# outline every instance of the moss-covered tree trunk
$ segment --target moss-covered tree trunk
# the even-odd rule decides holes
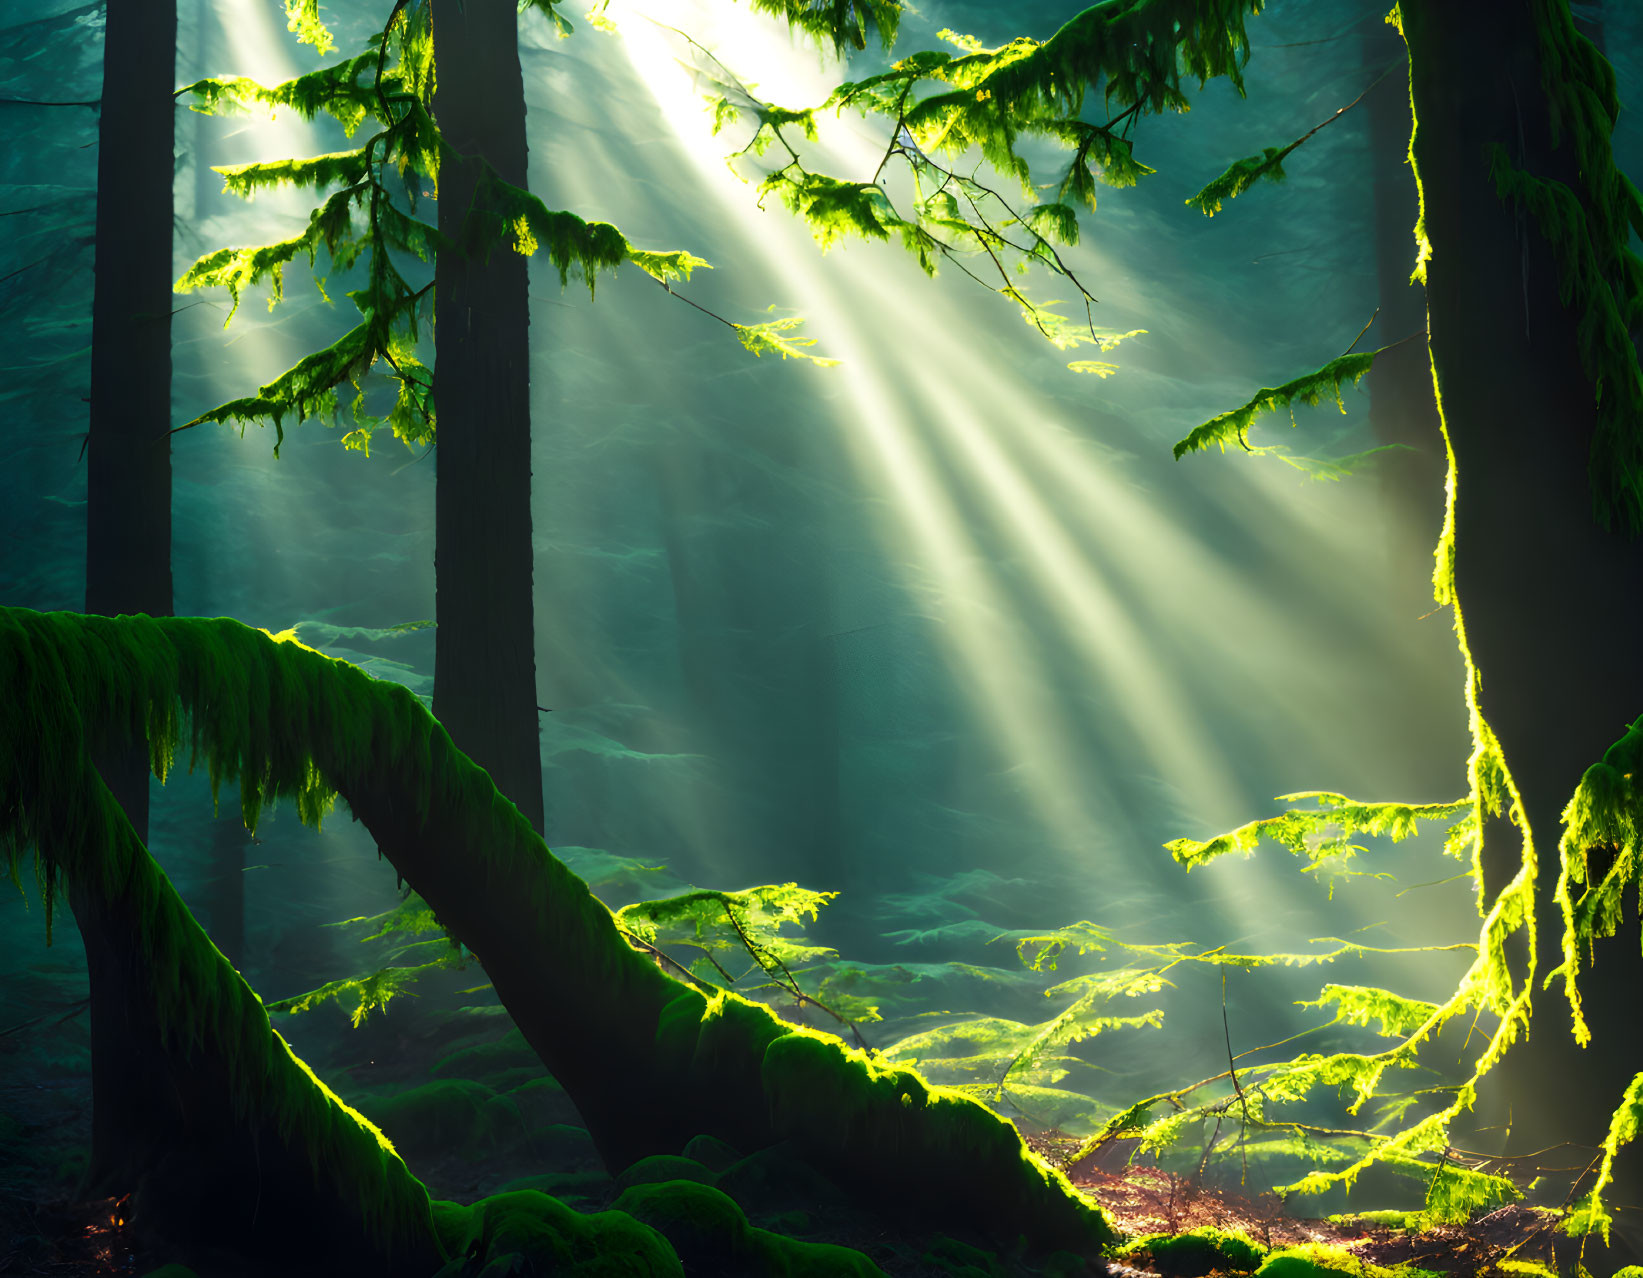
[[[453,249],[439,252],[436,265],[435,395],[437,408],[435,712],[466,752],[482,765],[538,832],[544,828],[535,671],[530,493],[529,318],[525,259],[505,244],[484,256]],[[444,140],[460,159],[446,159],[439,177],[439,229],[460,246],[484,162],[514,186],[526,186],[525,101],[518,57],[515,0],[434,0],[433,15],[437,75],[434,109]]]
[[[1582,191],[1568,119],[1554,136],[1542,41],[1564,39],[1547,17],[1563,7],[1539,0],[1500,0],[1482,21],[1476,7],[1439,0],[1402,0],[1402,22],[1409,50],[1416,124],[1412,149],[1431,256],[1426,270],[1432,357],[1441,410],[1455,461],[1455,573],[1466,638],[1481,678],[1481,706],[1520,789],[1540,864],[1538,948],[1542,975],[1558,962],[1562,927],[1552,898],[1561,812],[1581,777],[1643,708],[1643,666],[1636,657],[1643,616],[1643,562],[1634,537],[1604,531],[1595,523],[1587,456],[1596,418],[1595,396],[1578,347],[1579,308],[1561,302],[1555,249],[1537,223],[1499,195],[1490,173],[1491,147],[1503,147],[1515,167]],[[1632,1075],[1643,1067],[1643,1021],[1637,1014],[1643,974],[1634,920],[1618,940],[1599,949],[1595,971],[1583,973],[1595,1042],[1583,1052],[1574,1044],[1567,1007],[1555,993],[1538,994],[1531,1039],[1510,1052],[1496,1082],[1503,1100],[1497,1121],[1512,1121],[1511,1149],[1524,1153],[1569,1141],[1595,1146]],[[1488,887],[1496,890],[1515,869],[1522,841],[1512,826],[1494,823]],[[1637,1202],[1636,1149],[1615,1201]],[[1584,1161],[1551,1155],[1550,1166]]]
[[[92,724],[139,722],[161,745],[176,746],[186,720],[195,752],[219,779],[239,776],[247,817],[274,795],[293,796],[304,819],[317,820],[333,791],[345,799],[410,886],[421,894],[452,934],[475,953],[522,1032],[574,1101],[607,1164],[619,1168],[646,1154],[678,1152],[695,1134],[715,1135],[747,1153],[783,1141],[872,1204],[972,1228],[984,1221],[1039,1248],[1092,1249],[1111,1236],[1103,1215],[1025,1150],[1014,1129],[965,1096],[927,1087],[911,1072],[875,1065],[830,1037],[788,1026],[759,1004],[681,985],[624,942],[608,911],[560,861],[406,689],[224,619],[104,619],[0,609],[0,668],[27,703],[41,683],[30,669],[59,661],[69,672],[73,706]],[[3,740],[38,750],[46,733],[0,725]],[[32,800],[25,782],[11,805],[21,810]]]
[[[242,1272],[246,1256],[277,1271],[344,1276],[365,1273],[427,1278],[443,1261],[425,1192],[378,1133],[323,1086],[271,1028],[260,1001],[197,925],[91,763],[83,723],[97,736],[130,719],[134,704],[121,694],[99,707],[83,701],[91,686],[77,676],[90,664],[124,659],[89,632],[84,645],[39,643],[8,613],[0,618],[0,681],[9,691],[0,713],[0,843],[15,876],[21,855],[36,850],[51,886],[60,883],[72,898],[95,974],[114,976],[99,989],[119,1015],[98,1028],[117,1050],[121,1069],[98,1081],[97,1109],[111,1103],[123,1119],[118,1141],[102,1147],[109,1189],[133,1196],[126,1211],[147,1244],[163,1257],[183,1260],[205,1272]],[[102,634],[154,626],[145,619],[123,619]]]

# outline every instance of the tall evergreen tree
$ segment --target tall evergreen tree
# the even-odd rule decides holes
[[[515,188],[527,187],[525,102],[517,43],[517,7],[513,0],[434,0],[434,57],[438,69],[433,108],[447,151],[439,176],[439,230],[451,246],[439,250],[436,265],[434,398],[440,421],[436,498],[436,605],[435,712],[464,751],[486,768],[537,832],[544,829],[536,686],[532,580],[530,354],[526,259],[509,244],[475,253],[466,227],[485,215],[486,167]]]
[[[108,0],[98,150],[87,493],[86,611],[167,616],[172,612],[170,407],[176,0]],[[128,1173],[161,1079],[157,1033],[142,996],[142,981],[120,936],[107,894],[81,879],[72,879],[69,896],[86,946],[91,995],[93,1142],[90,1181],[109,1185]],[[125,722],[94,744],[98,768],[141,841],[148,837],[149,753],[140,725]]]

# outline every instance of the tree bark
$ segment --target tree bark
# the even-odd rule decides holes
[[[177,27],[175,0],[108,0],[106,21],[97,177],[87,489],[86,610],[95,613],[172,613],[170,415],[175,51]],[[70,881],[70,903],[85,939],[91,999],[92,1149],[87,1185],[125,1192],[134,1159],[150,1128],[159,1048],[154,1029],[133,1006],[131,956],[116,940],[115,914],[106,896]],[[92,744],[96,767],[123,809],[139,843],[148,836],[149,764],[146,739],[132,724],[121,724]]]
[[[526,261],[506,243],[481,256],[445,249],[436,258],[435,400],[437,409],[435,713],[462,749],[484,768],[539,834],[544,828],[534,651],[530,491],[529,320]],[[515,187],[526,184],[525,110],[513,0],[436,0],[433,7],[437,82],[433,109],[445,140],[462,159],[447,159],[439,176],[439,228],[459,245],[484,162]]]
[[[177,21],[174,0],[108,0],[99,137],[87,489],[86,611],[108,615],[142,612],[158,616],[172,612],[170,422],[174,104],[173,96]],[[98,761],[141,837],[146,837],[148,768],[145,754],[117,751]]]
[[[1416,125],[1412,148],[1431,253],[1427,274],[1431,353],[1439,402],[1456,465],[1455,528],[1457,592],[1469,648],[1481,677],[1482,705],[1520,790],[1540,863],[1537,942],[1542,976],[1558,960],[1562,925],[1552,900],[1561,812],[1583,774],[1643,708],[1643,671],[1633,647],[1643,616],[1639,552],[1633,537],[1605,532],[1594,523],[1587,457],[1595,416],[1595,393],[1578,357],[1575,314],[1560,302],[1558,264],[1541,230],[1495,192],[1487,148],[1502,145],[1518,167],[1582,190],[1568,129],[1555,145],[1542,77],[1536,6],[1529,0],[1500,0],[1482,22],[1475,7],[1431,0],[1402,0],[1401,11],[1410,57]],[[1570,1140],[1595,1146],[1633,1073],[1643,1068],[1643,1030],[1636,1009],[1643,973],[1633,921],[1583,977],[1595,1043],[1583,1053],[1575,1046],[1566,1007],[1554,992],[1537,993],[1532,1035],[1508,1054],[1494,1082],[1511,1114],[1513,1148],[1527,1152]],[[1492,893],[1515,871],[1521,846],[1516,829],[1496,821],[1485,875]],[[1615,1202],[1637,1202],[1637,1150],[1628,1150]]]

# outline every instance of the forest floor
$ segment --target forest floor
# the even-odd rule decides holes
[[[1294,1217],[1274,1195],[1246,1195],[1146,1165],[1107,1170],[1090,1164],[1067,1165],[1079,1141],[1053,1132],[1027,1137],[1030,1145],[1106,1208],[1124,1235],[1173,1234],[1205,1226],[1238,1232],[1269,1248],[1317,1242],[1344,1248],[1368,1263],[1384,1266],[1408,1263],[1430,1272],[1481,1278],[1504,1272],[1500,1262],[1537,1262],[1554,1272],[1577,1273],[1571,1241],[1556,1233],[1554,1213],[1522,1205],[1505,1206],[1465,1225],[1413,1231],[1376,1216]],[[83,1170],[90,1125],[90,1080],[80,1069],[41,1070],[26,1068],[21,1034],[0,1036],[0,1278],[136,1275],[146,1271],[116,1200],[76,1200],[70,1188]],[[609,1179],[584,1156],[574,1170],[561,1151],[522,1148],[494,1151],[480,1160],[431,1151],[411,1163],[434,1195],[466,1201],[497,1191],[501,1182],[558,1167],[551,1189],[582,1210],[598,1210],[611,1192]],[[865,1233],[859,1216],[819,1239],[856,1247],[872,1255],[896,1278],[951,1274],[950,1267],[928,1265],[923,1246],[912,1238],[896,1239],[882,1220]],[[1153,1274],[1147,1253],[1135,1252],[1110,1272],[1128,1276]],[[1607,1272],[1587,1258],[1594,1273]]]
[[[1081,1141],[1054,1132],[1027,1136],[1027,1143],[1049,1162],[1064,1169],[1075,1186],[1101,1203],[1122,1233],[1133,1238],[1158,1233],[1177,1234],[1204,1227],[1238,1232],[1268,1248],[1314,1243],[1345,1248],[1367,1263],[1382,1266],[1409,1264],[1428,1271],[1470,1277],[1506,1273],[1500,1262],[1535,1262],[1557,1272],[1575,1273],[1574,1241],[1555,1231],[1558,1215],[1545,1209],[1516,1204],[1504,1206],[1461,1225],[1416,1230],[1375,1218],[1377,1214],[1312,1218],[1290,1215],[1279,1198],[1271,1193],[1249,1195],[1206,1186],[1154,1166],[1134,1165],[1114,1173],[1086,1163],[1069,1166],[1067,1161]],[[1137,1255],[1125,1273],[1151,1274]]]

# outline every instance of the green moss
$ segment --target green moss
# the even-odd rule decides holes
[[[709,1135],[698,1135],[690,1140],[682,1151],[683,1156],[699,1163],[715,1173],[722,1172],[741,1160],[742,1155],[724,1141]]]
[[[624,1190],[635,1185],[685,1180],[706,1184],[714,1183],[715,1174],[701,1164],[689,1158],[671,1155],[655,1155],[640,1160],[618,1174],[614,1181],[618,1188]]]
[[[517,996],[508,1007],[550,1071],[565,1081],[605,1156],[623,1166],[644,1154],[676,1151],[688,1136],[704,1130],[736,1147],[756,1150],[786,1138],[866,1202],[911,1193],[924,1213],[964,1221],[1006,1218],[1037,1247],[1091,1250],[1112,1235],[1104,1217],[1061,1177],[1027,1155],[1015,1130],[981,1106],[924,1085],[908,1071],[886,1071],[824,1036],[792,1031],[764,1007],[722,992],[709,999],[669,978],[624,942],[606,909],[535,833],[406,688],[373,680],[355,668],[225,619],[95,618],[0,608],[0,741],[19,747],[0,752],[0,834],[13,871],[34,847],[49,901],[59,876],[82,876],[143,917],[167,911],[167,923],[152,930],[156,1012],[169,1040],[191,1050],[206,1042],[236,1061],[236,1112],[264,1114],[312,1153],[315,1168],[363,1199],[373,1220],[428,1232],[426,1197],[375,1132],[311,1076],[298,1083],[282,1041],[271,1050],[265,1011],[195,928],[180,945],[186,909],[145,886],[132,899],[126,862],[104,854],[117,805],[89,804],[82,723],[98,748],[147,741],[153,771],[163,779],[183,752],[207,771],[214,788],[236,779],[248,828],[276,798],[290,799],[304,822],[317,825],[340,793],[438,917],[485,962],[507,966]],[[590,1045],[625,1069],[612,1071],[590,1063]],[[539,973],[575,970],[576,981],[542,981]],[[512,939],[504,952],[489,943],[504,932]]]
[[[635,1185],[623,1191],[613,1203],[613,1210],[626,1213],[666,1236],[689,1273],[723,1275],[747,1272],[756,1264],[760,1252],[750,1237],[750,1229],[743,1211],[726,1193],[689,1179]]]
[[[230,766],[249,775],[244,804],[254,811],[274,774],[315,818],[328,799],[303,751],[295,756],[272,707],[302,700],[303,688],[257,686],[257,674],[243,668],[239,654],[254,632],[227,620],[184,624],[189,655],[173,647],[162,624],[145,617],[98,619],[0,609],[0,732],[0,845],[15,875],[23,853],[35,848],[48,921],[58,885],[71,883],[96,913],[120,929],[120,944],[130,946],[131,967],[148,985],[162,1049],[183,1058],[207,1057],[222,1074],[227,1109],[252,1132],[271,1133],[307,1162],[317,1191],[357,1205],[365,1233],[387,1252],[416,1253],[432,1240],[427,1198],[381,1133],[333,1094],[272,1030],[261,1001],[206,937],[139,839],[90,762],[89,751],[146,741],[156,773],[167,773],[183,738],[183,686],[240,711],[212,751],[214,778]],[[265,678],[286,671],[277,659]]]
[[[580,1210],[603,1205],[612,1194],[614,1183],[607,1173],[597,1170],[587,1171],[559,1172],[522,1177],[504,1184],[498,1192],[534,1190],[547,1194]]]
[[[516,1105],[527,1127],[534,1131],[553,1125],[583,1126],[582,1121],[574,1103],[558,1082],[550,1077],[538,1077],[516,1087],[505,1094]]]
[[[1345,1249],[1315,1244],[1304,1245],[1272,1251],[1256,1272],[1256,1278],[1337,1278],[1341,1275],[1350,1275],[1354,1278],[1433,1278],[1427,1271],[1410,1267],[1391,1269],[1363,1261]]]
[[[453,1254],[471,1257],[478,1272],[554,1274],[556,1278],[685,1278],[679,1259],[661,1235],[620,1210],[583,1215],[544,1193],[529,1190],[500,1193],[473,1205],[465,1228],[454,1239]]]
[[[687,1179],[634,1185],[623,1192],[613,1205],[615,1211],[628,1213],[666,1235],[689,1273],[725,1278],[740,1274],[752,1278],[883,1278],[882,1271],[860,1252],[832,1244],[808,1243],[750,1226],[740,1206],[726,1194],[708,1185]]]
[[[470,1157],[478,1157],[518,1138],[520,1116],[511,1103],[497,1097],[491,1088],[469,1079],[446,1079],[432,1082],[388,1098],[361,1101],[361,1108],[397,1145],[409,1151],[427,1153],[454,1150]]]
[[[750,1228],[749,1233],[750,1244],[761,1257],[764,1267],[760,1272],[776,1278],[885,1278],[882,1270],[862,1252],[839,1245],[802,1241],[758,1228]]]
[[[584,1127],[568,1124],[553,1124],[530,1132],[529,1145],[533,1156],[542,1163],[557,1170],[592,1169],[600,1166],[600,1160],[592,1137]]]
[[[1178,1235],[1156,1234],[1141,1237],[1126,1245],[1121,1254],[1127,1256],[1144,1252],[1150,1259],[1150,1267],[1167,1278],[1197,1278],[1219,1270],[1248,1274],[1261,1266],[1268,1250],[1240,1233],[1223,1231],[1212,1227],[1202,1227]]]
[[[467,1078],[482,1081],[498,1091],[506,1091],[543,1076],[544,1070],[540,1059],[516,1028],[499,1041],[462,1048],[443,1057],[431,1068],[433,1078]],[[512,1077],[517,1071],[526,1071],[522,1076]],[[498,1076],[508,1076],[507,1081],[499,1081]]]
[[[795,1141],[801,1150],[828,1166],[847,1156],[850,1166],[837,1168],[840,1175],[867,1166],[879,1180],[896,1186],[908,1205],[930,1212],[929,1192],[942,1194],[941,1211],[976,1221],[1005,1220],[1041,1247],[1088,1251],[1110,1243],[1116,1235],[1101,1208],[1080,1196],[1061,1173],[1028,1152],[1013,1128],[958,1091],[927,1085],[915,1072],[883,1065],[833,1039],[799,1030],[774,1041],[764,1055],[763,1083],[777,1131]],[[930,1179],[929,1167],[963,1167],[967,1174],[959,1181]]]

